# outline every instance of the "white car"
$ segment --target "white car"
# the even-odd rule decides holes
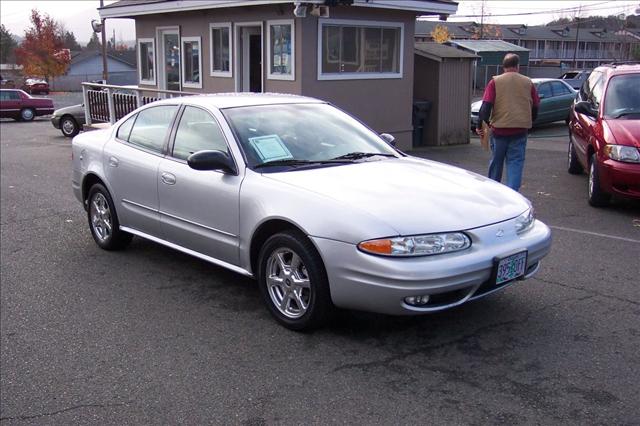
[[[124,248],[134,234],[257,279],[265,303],[277,321],[294,330],[320,326],[335,307],[402,315],[424,314],[446,309],[483,296],[533,275],[551,246],[551,230],[535,218],[530,201],[505,186],[469,171],[402,154],[389,143],[393,137],[376,133],[341,110],[319,100],[299,96],[260,94],[229,94],[167,99],[141,107],[108,129],[81,134],[73,139],[73,190],[88,212],[89,227],[97,244],[106,250]]]

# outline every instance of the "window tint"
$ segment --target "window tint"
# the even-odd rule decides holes
[[[548,83],[542,83],[537,87],[538,95],[542,98],[549,98],[553,96],[551,88],[551,85]]]
[[[553,93],[553,96],[559,96],[566,95],[571,93],[569,89],[562,83],[558,82],[552,82],[551,85]]]
[[[121,140],[128,141],[131,130],[132,127],[135,121],[135,119],[137,115],[134,115],[124,122],[118,129],[116,137]]]
[[[156,152],[162,152],[166,136],[178,107],[173,105],[152,107],[139,112],[129,136],[129,142],[131,143]]]
[[[195,152],[203,150],[216,150],[228,152],[226,142],[222,132],[214,118],[207,112],[199,108],[187,106],[182,116],[176,133],[173,151],[173,157],[186,160],[189,155]]]

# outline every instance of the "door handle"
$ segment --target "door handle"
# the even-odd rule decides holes
[[[173,185],[176,183],[176,179],[174,175],[170,173],[164,172],[161,175],[161,179],[163,183],[169,185]]]
[[[111,156],[110,158],[109,156],[109,160],[108,162],[109,166],[114,167],[118,167],[119,163],[119,160],[115,157]]]

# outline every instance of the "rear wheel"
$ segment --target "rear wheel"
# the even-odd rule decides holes
[[[292,330],[304,330],[318,327],[325,323],[329,317],[333,308],[331,300],[328,281],[325,269],[321,259],[315,248],[308,238],[299,232],[291,231],[287,231],[273,235],[267,240],[261,249],[258,262],[258,279],[261,295],[270,312],[279,323]]]
[[[35,113],[33,109],[29,108],[25,108],[20,111],[20,119],[24,121],[32,121],[35,117]]]
[[[73,117],[69,116],[63,116],[60,122],[60,127],[62,134],[66,137],[72,137],[76,136],[79,132],[79,125]]]
[[[106,188],[101,184],[96,184],[91,187],[88,197],[88,216],[89,226],[93,237],[98,246],[106,250],[118,250],[126,247],[130,242],[133,235],[120,230],[118,219],[112,199]]]
[[[579,174],[583,172],[582,166],[579,162],[575,150],[573,143],[571,133],[569,137],[568,152],[568,172],[571,174]]]
[[[595,154],[592,154],[590,161],[589,174],[588,197],[589,204],[595,207],[600,207],[605,206],[610,202],[611,195],[607,193],[602,190],[600,184],[600,180],[597,163],[596,156]]]

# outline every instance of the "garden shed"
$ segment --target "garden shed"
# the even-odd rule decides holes
[[[414,124],[414,147],[423,146],[465,144],[470,142],[470,106],[472,98],[472,90],[471,86],[473,65],[478,56],[469,52],[433,42],[415,43],[414,54],[414,110],[420,110],[421,103],[428,100],[430,108],[426,121],[422,129],[419,123]]]

